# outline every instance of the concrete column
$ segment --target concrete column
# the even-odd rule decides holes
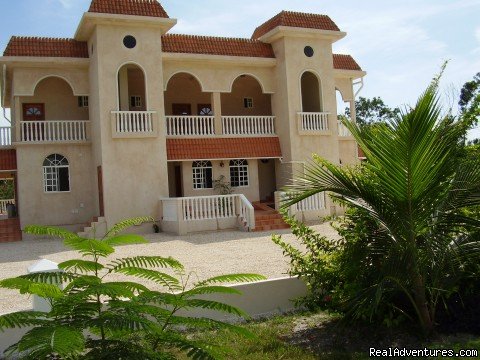
[[[15,131],[14,137],[11,142],[19,142],[21,139],[21,125],[20,123],[23,119],[23,111],[22,106],[21,106],[19,97],[15,96],[14,99],[14,117],[11,118],[13,122],[14,127],[15,127],[14,131]]]
[[[356,113],[355,100],[351,100],[349,101],[350,105],[350,108],[351,120],[356,123]]]
[[[58,264],[48,260],[43,259],[28,267],[28,274],[39,273],[44,273],[63,272],[58,268]],[[32,299],[33,303],[33,311],[45,312],[47,313],[51,311],[51,307],[47,300],[36,295],[33,295]],[[56,285],[61,289],[63,288],[62,284],[53,284]]]
[[[119,105],[120,111],[129,111],[129,104],[128,83],[128,71],[126,67],[122,67],[119,72],[119,81],[118,79],[119,85],[119,99],[120,103]]]
[[[221,98],[221,93],[217,92],[213,92],[211,97],[212,99],[212,105],[214,113],[215,121],[215,134],[218,135],[222,135],[223,133],[221,115],[222,117]]]

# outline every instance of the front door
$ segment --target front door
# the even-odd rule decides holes
[[[187,116],[192,115],[191,106],[191,104],[172,104],[172,109],[173,115],[182,115]]]
[[[178,199],[178,197],[183,197],[182,177],[181,167],[182,166],[178,165],[176,166],[175,167],[175,195]]]
[[[27,103],[23,104],[23,121],[41,121],[45,120],[45,113],[44,104],[42,103]]]
[[[26,123],[22,128],[22,141],[39,141],[43,140],[44,128],[44,124],[39,124],[36,122],[45,120],[45,108],[43,103],[23,103],[23,121],[30,122],[33,123]]]
[[[99,210],[99,216],[102,217],[105,215],[104,212],[104,206],[103,187],[103,176],[102,167],[98,165],[97,170],[98,190]]]
[[[197,108],[198,112],[198,115],[203,116],[212,116],[213,114],[213,112],[211,104],[198,104]]]

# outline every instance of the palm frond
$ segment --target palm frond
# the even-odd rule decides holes
[[[84,256],[94,256],[107,257],[115,252],[114,248],[106,243],[102,241],[94,239],[83,239],[78,237],[73,239],[66,239],[64,242],[65,246],[77,251]]]
[[[21,328],[29,326],[37,325],[41,325],[47,321],[47,314],[42,312],[26,311],[17,312],[3,315],[0,316],[0,331],[10,328]]]
[[[71,260],[63,262],[58,265],[59,268],[66,271],[75,272],[88,273],[103,270],[104,266],[98,262],[75,259],[76,260]]]
[[[115,272],[120,269],[129,267],[148,268],[169,268],[181,270],[183,269],[183,265],[176,260],[170,257],[166,258],[157,256],[136,256],[138,257],[125,258],[117,259],[111,262],[107,267],[111,272]]]
[[[54,227],[46,226],[33,225],[29,225],[24,228],[24,232],[29,234],[36,235],[40,235],[56,237],[66,240],[70,240],[79,239],[78,235],[64,229]]]
[[[133,226],[137,226],[148,222],[154,222],[154,219],[150,217],[135,217],[137,218],[133,218],[125,220],[116,224],[105,234],[104,239],[107,239],[112,237]]]
[[[126,234],[124,235],[118,235],[105,239],[104,242],[111,246],[128,245],[141,244],[145,244],[149,242],[142,236],[133,234]]]
[[[24,278],[11,278],[0,281],[0,287],[5,288],[18,290],[22,294],[36,295],[43,298],[56,299],[60,298],[64,296],[63,292],[59,289],[57,285],[50,284],[46,283],[39,283],[28,280]]]
[[[203,281],[198,282],[195,286],[199,287],[211,284],[220,283],[245,283],[266,280],[266,277],[258,274],[230,274],[228,275],[224,275],[210,278]]]
[[[124,267],[117,269],[113,270],[112,272],[117,273],[121,273],[130,276],[132,276],[149,280],[166,287],[170,289],[181,289],[179,280],[172,276],[155,270],[146,269],[137,267]]]

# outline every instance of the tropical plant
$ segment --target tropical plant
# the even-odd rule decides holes
[[[147,243],[141,235],[121,234],[127,227],[152,220],[148,218],[136,218],[121,222],[110,229],[102,239],[86,239],[63,229],[41,226],[27,226],[26,233],[62,238],[66,246],[78,252],[82,258],[69,260],[58,265],[61,272],[31,274],[0,281],[0,287],[19,290],[23,294],[35,295],[47,300],[51,307],[50,312],[23,311],[0,316],[0,329],[32,327],[20,340],[6,351],[7,355],[19,356],[27,359],[66,358],[99,359],[175,359],[171,349],[180,350],[195,359],[221,359],[225,350],[203,342],[190,340],[181,329],[227,329],[243,336],[251,335],[241,327],[206,318],[188,317],[188,309],[205,309],[242,317],[249,317],[243,311],[230,305],[204,298],[210,294],[240,294],[237,290],[221,285],[226,282],[246,282],[265,278],[259,275],[249,274],[239,274],[220,276],[197,282],[189,289],[189,276],[178,261],[170,257],[150,256],[140,256],[112,259],[116,246]],[[109,277],[121,275],[136,278],[155,285],[160,290],[152,289],[141,283],[129,281],[108,281]],[[63,290],[58,287],[62,282],[65,286]],[[178,315],[181,310],[187,315]]]
[[[14,181],[10,179],[3,179],[5,180],[0,180],[0,200],[10,200],[15,198],[14,189]]]
[[[356,115],[356,121],[360,126],[364,126],[378,123],[382,123],[387,122],[394,118],[400,114],[400,108],[391,108],[387,105],[384,102],[380,97],[374,97],[371,99],[360,97],[355,101]],[[345,109],[346,118],[349,118],[351,110],[348,108]]]
[[[463,141],[467,128],[462,120],[455,122],[451,116],[443,117],[438,99],[438,76],[420,97],[415,106],[386,122],[375,127],[361,127],[351,122],[343,121],[353,135],[365,154],[367,160],[359,169],[341,167],[315,155],[313,163],[307,166],[305,174],[298,177],[287,190],[292,194],[285,205],[287,207],[317,193],[325,191],[350,208],[357,209],[375,225],[366,227],[360,250],[372,259],[371,265],[376,267],[375,276],[368,285],[359,291],[350,303],[350,315],[363,314],[368,308],[373,316],[386,299],[400,293],[407,299],[409,306],[399,306],[407,314],[411,309],[425,332],[430,333],[434,328],[437,307],[455,290],[460,280],[471,274],[465,274],[473,268],[470,264],[480,261],[480,220],[465,213],[465,209],[480,205],[480,165],[478,161],[462,161]]]
[[[463,118],[472,126],[477,126],[480,116],[480,72],[474,76],[472,80],[465,83],[461,90],[460,98],[459,103],[460,111]]]
[[[229,195],[233,193],[234,191],[231,185],[231,183],[227,181],[225,175],[221,175],[217,178],[219,179],[214,180],[214,190],[219,192],[218,193],[221,195]]]

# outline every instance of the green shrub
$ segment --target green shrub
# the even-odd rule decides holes
[[[183,267],[176,259],[157,256],[136,256],[128,258],[111,259],[115,246],[147,243],[140,235],[127,235],[121,234],[125,229],[135,224],[152,220],[148,218],[136,218],[116,224],[102,239],[86,239],[68,231],[52,227],[30,226],[25,229],[26,233],[63,238],[66,246],[78,252],[82,258],[68,260],[58,265],[64,272],[54,273],[37,273],[0,281],[0,287],[19,290],[23,294],[36,295],[46,299],[52,305],[49,313],[25,311],[0,316],[0,329],[34,327],[5,352],[10,356],[19,356],[26,359],[43,359],[47,358],[64,359],[78,358],[87,359],[175,359],[172,349],[181,350],[193,359],[221,359],[226,350],[203,342],[190,340],[181,329],[227,329],[241,336],[252,336],[241,327],[210,319],[181,316],[177,312],[186,309],[206,309],[242,317],[249,317],[241,310],[223,303],[203,299],[201,295],[214,294],[240,294],[237,290],[220,285],[226,282],[243,282],[264,279],[261,275],[239,274],[221,276],[198,282],[188,290],[188,276]],[[108,281],[109,277],[116,274],[147,280],[161,287],[162,291],[150,290],[147,286],[131,281]],[[65,283],[64,290],[57,288],[57,283]]]

